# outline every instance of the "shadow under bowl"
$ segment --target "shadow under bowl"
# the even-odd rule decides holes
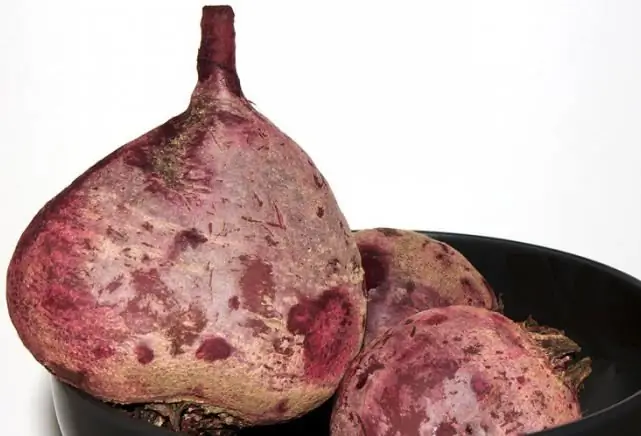
[[[590,260],[555,250],[523,243],[487,237],[437,232],[423,232],[456,248],[482,273],[503,301],[506,315],[517,321],[524,320],[530,315],[541,324],[559,328],[583,347],[583,355],[593,358],[593,371],[586,381],[580,396],[584,419],[538,433],[539,436],[598,436],[608,434],[621,436],[641,434],[641,281],[614,269]],[[170,436],[177,434],[135,419],[53,378],[53,394],[57,416],[64,436]],[[275,435],[328,436],[331,404],[327,403],[319,409],[300,419],[281,425],[245,430],[240,435],[268,436]]]

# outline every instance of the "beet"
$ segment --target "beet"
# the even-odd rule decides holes
[[[541,430],[578,419],[581,415],[577,394],[578,388],[590,372],[590,359],[573,360],[580,347],[558,330],[539,326],[531,320],[519,324],[498,313],[482,308],[461,305],[427,310],[410,317],[369,343],[349,368],[338,392],[331,423],[332,436],[463,435],[484,435],[489,436],[518,435]]]
[[[500,310],[500,305],[491,287],[481,274],[462,254],[449,245],[417,232],[390,228],[375,228],[356,232],[356,240],[361,254],[369,296],[365,342],[369,342],[386,330],[410,316],[427,309],[452,305],[467,305],[495,310]]]
[[[201,15],[202,40],[197,60],[198,81],[187,109],[169,121],[121,147],[82,174],[38,212],[20,238],[7,271],[7,298],[11,319],[24,345],[54,376],[108,403],[123,405],[135,415],[172,429],[196,432],[195,427],[244,426],[274,423],[300,416],[327,400],[335,391],[347,365],[362,345],[366,304],[360,255],[347,223],[325,178],[304,151],[255,109],[244,96],[236,72],[234,14],[229,6],[205,6]]]

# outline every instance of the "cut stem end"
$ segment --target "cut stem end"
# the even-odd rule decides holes
[[[236,69],[235,20],[235,15],[231,6],[225,5],[218,6],[204,6],[202,10],[201,25],[201,44],[198,52],[197,63],[198,78],[199,84],[214,80],[234,93],[240,96],[242,93]]]

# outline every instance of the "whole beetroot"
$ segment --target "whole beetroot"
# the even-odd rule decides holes
[[[450,306],[420,312],[392,328],[369,344],[349,368],[337,395],[331,422],[332,436],[393,436],[402,435],[437,436],[470,435],[499,436],[520,435],[545,429],[578,419],[581,415],[577,395],[578,387],[591,370],[589,358],[572,362],[572,354],[580,350],[578,345],[556,330],[539,326],[531,321],[519,324],[496,312],[469,306]]]
[[[386,228],[375,228],[358,231],[354,234],[359,248],[365,273],[365,281],[369,295],[365,343],[369,342],[386,330],[414,314],[427,309],[452,305],[467,305],[495,310],[501,308],[491,287],[478,270],[459,252],[447,244],[414,231]]]
[[[210,428],[274,423],[296,417],[316,407],[333,394],[349,361],[357,354],[362,342],[366,305],[359,254],[347,224],[326,181],[305,152],[252,107],[242,92],[235,66],[234,12],[227,6],[205,6],[201,17],[202,39],[197,61],[198,82],[186,111],[118,149],[84,173],[40,210],[21,236],[7,272],[7,300],[11,319],[24,345],[56,377],[109,403],[144,405],[136,414],[168,428],[193,432],[205,422]]]

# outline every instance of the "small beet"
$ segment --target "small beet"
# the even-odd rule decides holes
[[[417,232],[390,228],[375,228],[356,232],[355,236],[361,255],[369,298],[368,304],[365,343],[369,342],[386,330],[412,315],[424,310],[452,305],[467,305],[495,310],[500,308],[496,295],[479,271],[459,252],[449,245]]]
[[[244,96],[236,72],[234,14],[229,6],[204,6],[201,21],[202,39],[197,61],[198,81],[186,111],[120,148],[89,169],[41,209],[22,234],[7,271],[7,300],[11,319],[24,345],[49,371],[62,380],[153,424],[198,435],[204,425],[223,434],[226,428],[276,423],[298,417],[326,401],[335,391],[347,365],[362,346],[366,305],[359,252],[347,223],[326,180],[306,153],[253,107]]]
[[[458,435],[512,436],[521,435],[560,425],[581,418],[577,394],[580,385],[590,372],[590,358],[573,359],[580,348],[560,331],[539,326],[531,320],[517,324],[499,313],[482,308],[457,305],[423,311],[390,329],[367,345],[350,366],[339,389],[331,420],[332,436]]]

